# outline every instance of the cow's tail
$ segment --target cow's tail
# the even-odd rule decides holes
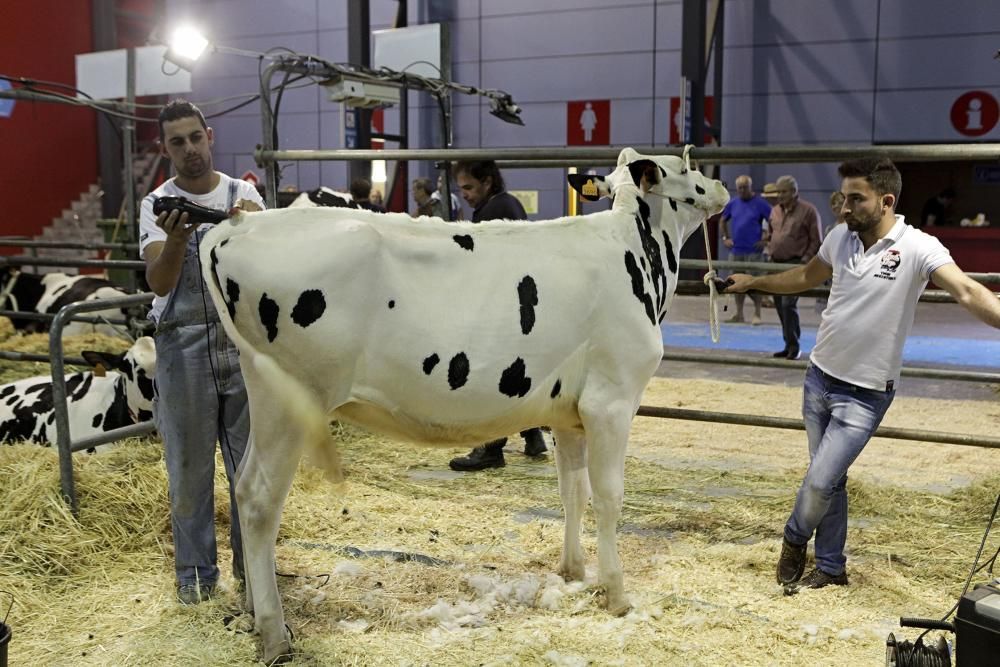
[[[218,262],[216,251],[224,235],[224,225],[220,225],[203,240],[200,249],[204,282],[217,311],[224,330],[240,351],[241,363],[250,362],[262,381],[269,389],[267,395],[280,404],[276,406],[290,428],[297,428],[303,440],[306,454],[311,462],[324,470],[328,479],[335,484],[343,483],[343,474],[339,452],[331,438],[329,422],[326,411],[314,395],[296,378],[281,367],[274,358],[258,350],[240,332],[234,322],[222,293],[221,285],[216,268]]]

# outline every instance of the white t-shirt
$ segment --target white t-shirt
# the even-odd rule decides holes
[[[144,198],[141,203],[139,224],[140,230],[139,246],[141,255],[145,260],[145,249],[150,243],[166,240],[166,232],[155,224],[157,216],[152,211],[153,201],[159,196],[182,196],[195,203],[213,209],[226,211],[239,200],[244,199],[254,201],[263,209],[264,203],[255,187],[249,182],[232,178],[218,171],[220,178],[219,185],[207,194],[194,194],[183,190],[175,184],[175,180],[171,178]],[[157,322],[172,295],[168,294],[163,297],[154,297],[150,318]],[[230,201],[230,183],[235,183],[235,191]],[[211,225],[201,225],[199,231],[210,229]]]
[[[817,257],[833,269],[832,287],[817,335],[817,343],[810,356],[811,362],[829,375],[862,387],[883,391],[898,384],[902,363],[902,350],[913,323],[917,301],[934,270],[953,262],[949,252],[938,239],[906,224],[902,215],[897,215],[895,224],[886,236],[878,241],[866,252],[857,234],[849,231],[845,223],[832,229],[820,247]]]

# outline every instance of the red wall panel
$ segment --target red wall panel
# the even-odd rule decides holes
[[[0,118],[0,149],[4,159],[0,161],[0,234],[35,235],[93,183],[97,182],[96,113],[88,109],[68,105],[17,100],[11,118]],[[58,82],[70,85],[75,83],[75,54],[91,51],[91,0],[33,0],[29,2],[5,2],[3,24],[0,28],[0,75]],[[12,249],[0,247],[0,253],[11,254]]]

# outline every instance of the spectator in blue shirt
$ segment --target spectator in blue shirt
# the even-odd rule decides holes
[[[764,234],[764,226],[768,221],[772,207],[760,196],[753,192],[751,176],[741,175],[736,178],[737,197],[730,200],[723,211],[721,221],[723,243],[729,250],[730,261],[749,262],[763,262]],[[735,294],[736,314],[727,321],[733,323],[745,323],[743,311],[746,294]],[[751,297],[754,304],[754,315],[750,323],[755,326],[761,324],[761,296],[753,293]]]

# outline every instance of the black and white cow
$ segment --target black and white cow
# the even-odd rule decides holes
[[[101,376],[92,371],[79,372],[66,375],[68,410],[71,437],[78,439],[151,419],[156,355],[153,338],[143,337],[138,339],[126,353],[119,354],[85,351],[81,355],[95,367],[99,364],[111,373]],[[52,381],[49,375],[24,379],[0,387],[0,444],[28,441],[49,446],[56,436]]]
[[[72,276],[61,273],[52,273],[41,275],[29,274],[12,267],[6,267],[3,271],[0,286],[0,308],[17,311],[55,314],[66,305],[75,302],[126,296],[126,293],[115,287],[108,280],[86,276]],[[64,327],[64,335],[98,333],[118,337],[125,337],[122,328],[101,324],[89,324],[81,322],[72,322]],[[30,333],[48,331],[49,322],[19,318],[11,318],[16,330]],[[128,316],[128,309],[112,308],[84,314],[91,317],[103,317],[109,320],[120,320]]]
[[[203,273],[226,330],[238,346],[250,401],[252,435],[237,484],[247,569],[247,601],[261,635],[265,663],[282,657],[290,650],[275,578],[275,543],[282,507],[302,453],[309,448],[336,479],[341,472],[328,424],[329,415],[403,440],[451,446],[482,442],[533,426],[550,425],[556,438],[556,464],[567,523],[559,572],[570,580],[584,577],[584,556],[579,537],[581,518],[592,490],[597,522],[599,578],[612,613],[628,611],[615,530],[621,512],[626,443],[641,396],[663,357],[660,324],[669,309],[676,286],[680,247],[708,216],[721,210],[730,197],[722,184],[692,169],[680,157],[646,157],[626,148],[614,173],[579,184],[582,194],[614,196],[611,211],[538,222],[493,221],[476,224],[340,209],[278,210],[240,215],[213,228],[202,243]]]
[[[287,206],[290,208],[334,207],[343,208],[348,208],[355,209],[359,208],[357,204],[350,193],[340,192],[331,189],[324,186],[320,186],[314,190],[303,192]]]

